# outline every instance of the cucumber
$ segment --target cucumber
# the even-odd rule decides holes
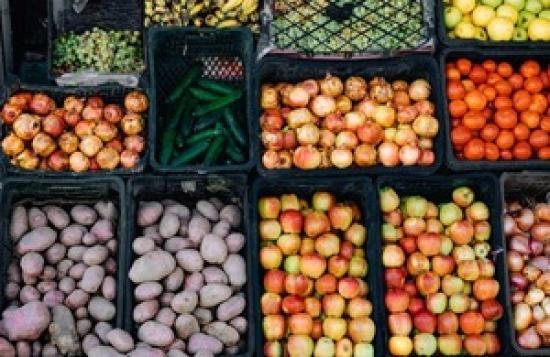
[[[207,151],[210,146],[210,141],[202,141],[188,148],[182,152],[173,159],[171,163],[172,166],[181,166],[187,164],[191,162]]]
[[[216,100],[220,98],[220,95],[218,94],[213,93],[209,91],[199,87],[191,87],[189,90],[192,95],[197,99],[201,101],[212,101]]]
[[[167,103],[174,103],[177,99],[181,97],[184,92],[197,78],[199,78],[202,73],[202,65],[196,64],[190,68],[186,71],[174,89],[169,95],[166,100]]]
[[[193,116],[199,117],[208,113],[214,111],[224,108],[241,98],[243,92],[234,92],[218,99],[207,104],[198,106],[194,112]]]
[[[230,85],[223,83],[220,81],[212,80],[204,78],[201,79],[196,82],[200,86],[204,88],[220,94],[225,95],[231,94],[236,92],[240,92],[241,90]]]
[[[240,126],[233,114],[232,110],[226,106],[223,111],[224,122],[225,122],[228,129],[233,138],[237,141],[238,144],[242,146],[246,146],[246,138],[243,130]]]
[[[204,159],[203,164],[207,166],[210,166],[216,163],[219,159],[224,148],[226,139],[225,140],[225,136],[221,135],[220,135],[213,140],[211,145]]]

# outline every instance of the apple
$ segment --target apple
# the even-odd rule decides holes
[[[335,355],[335,353],[336,347],[334,342],[328,337],[322,337],[317,340],[314,351],[314,356],[317,357],[331,357]]]
[[[313,239],[309,238],[303,238],[301,242],[300,250],[299,254],[302,255],[303,255],[315,252],[315,242]]]
[[[474,281],[478,279],[479,277],[479,266],[477,261],[475,260],[469,260],[467,261],[459,262],[457,270],[457,275],[464,280],[469,281]]]
[[[263,314],[265,315],[280,314],[282,300],[281,296],[275,293],[271,293],[267,292],[262,295],[261,300],[261,309]]]
[[[346,309],[346,313],[352,318],[362,317],[365,316],[369,316],[372,312],[372,304],[369,300],[359,297],[355,297],[349,301]]]
[[[284,261],[284,267],[285,271],[289,274],[299,274],[300,272],[300,256],[296,255],[290,255],[292,256],[287,256]]]
[[[353,353],[353,345],[350,339],[346,338],[343,338],[336,343],[336,353],[335,357],[351,357]]]
[[[420,293],[424,296],[435,293],[439,290],[440,286],[440,277],[431,271],[429,271],[419,275],[416,279],[416,284],[418,289]]]
[[[408,217],[404,220],[403,225],[403,231],[405,235],[410,236],[417,236],[421,234],[426,231],[427,225],[426,221],[424,219],[416,217]]]
[[[461,293],[458,293],[451,295],[448,302],[449,308],[452,312],[459,313],[465,312],[468,308],[470,303],[470,300],[465,294]]]
[[[337,289],[337,280],[335,276],[329,273],[322,275],[320,278],[315,281],[315,290],[318,294],[322,295],[335,292]]]
[[[264,336],[267,341],[279,340],[284,337],[286,331],[285,324],[285,320],[283,315],[266,315],[263,319],[263,326]]]
[[[352,277],[357,277],[361,278],[366,276],[367,275],[367,271],[368,269],[366,260],[361,257],[355,256],[350,259],[349,266],[348,275]]]
[[[465,208],[472,204],[474,200],[475,196],[475,194],[471,188],[465,186],[461,186],[453,190],[452,195],[453,201],[460,207]]]
[[[467,220],[459,220],[461,221],[456,221],[451,224],[448,231],[450,237],[456,245],[462,245],[469,244],[472,240],[474,236],[474,227],[472,223]]]
[[[396,226],[401,226],[403,220],[403,216],[402,212],[400,208],[391,211],[383,214],[385,215],[383,215],[384,222],[386,222],[393,226],[398,227]]]
[[[261,248],[260,253],[260,260],[261,266],[265,269],[277,269],[281,265],[283,256],[279,248],[275,245],[269,245]]]
[[[401,247],[405,252],[407,255],[411,255],[413,253],[417,250],[417,246],[416,239],[413,237],[408,236],[403,238],[399,240],[399,243]]]
[[[414,327],[420,332],[433,334],[435,332],[437,324],[437,318],[434,314],[427,310],[423,310],[414,315],[413,320]]]
[[[494,264],[491,260],[487,259],[479,259],[478,261],[480,272],[480,277],[485,278],[490,278],[494,276],[495,272],[495,268]]]
[[[465,336],[463,343],[465,349],[470,355],[477,356],[481,356],[486,354],[487,347],[485,342],[481,335],[477,334],[471,334]]]
[[[482,336],[486,344],[487,350],[486,348],[486,353],[492,355],[498,354],[501,348],[499,339],[496,334],[492,333],[484,333]]]
[[[512,6],[518,11],[522,10],[525,6],[525,0],[504,0],[504,3]]]
[[[296,295],[287,295],[282,299],[282,303],[281,304],[283,312],[287,314],[291,314],[303,312],[305,309],[305,301],[303,297]]]
[[[300,236],[297,234],[290,233],[286,233],[279,236],[277,240],[277,246],[280,248],[284,255],[292,255],[297,254],[300,248],[301,240]]]
[[[314,348],[314,343],[311,337],[307,335],[290,335],[287,340],[286,347],[290,357],[295,357],[312,356]]]
[[[410,196],[402,200],[402,207],[403,214],[409,217],[413,217],[422,218],[426,215],[427,209],[427,201],[424,197],[418,196]]]
[[[317,298],[313,297],[307,297],[305,300],[305,312],[314,318],[315,317],[319,317],[321,312],[321,303]]]
[[[437,330],[440,335],[445,334],[453,334],[458,331],[459,323],[457,315],[451,311],[445,311],[437,316]]]
[[[313,194],[312,199],[312,206],[315,210],[328,212],[336,203],[336,199],[335,196],[331,193],[318,191]]]
[[[333,256],[329,258],[328,265],[328,271],[336,277],[339,278],[345,275],[348,271],[349,265],[349,260],[341,256],[337,255],[338,256]]]
[[[388,310],[393,313],[402,312],[406,311],[409,304],[410,298],[409,294],[407,294],[404,290],[398,289],[388,289],[385,295],[385,304]]]
[[[419,251],[426,256],[434,256],[440,253],[441,240],[440,235],[435,233],[421,233],[417,238],[417,246]]]
[[[298,314],[293,314],[289,316],[287,321],[288,329],[291,334],[294,334],[301,335],[299,334],[308,335],[311,333],[313,323],[312,318],[309,314],[305,313],[296,313]]]
[[[286,275],[283,271],[278,270],[274,269],[275,270],[269,270],[264,274],[263,283],[264,288],[266,292],[270,292],[279,294],[284,291],[284,283]]]
[[[357,278],[350,277],[346,277],[339,280],[338,285],[338,293],[343,297],[347,299],[351,299],[357,296],[359,296],[361,287],[360,280]]]
[[[480,310],[485,320],[494,321],[500,319],[503,315],[503,308],[501,304],[497,300],[493,299],[487,299],[489,300],[482,301]]]
[[[473,260],[475,259],[475,253],[473,249],[473,248],[468,245],[463,245],[459,246],[455,246],[452,251],[452,255],[457,265],[464,261]]]
[[[382,257],[383,267],[399,267],[403,265],[405,261],[405,255],[402,249],[398,245],[392,244],[387,244],[383,249]]]
[[[388,327],[392,335],[404,336],[408,336],[412,330],[412,320],[410,315],[404,311],[400,313],[390,314],[388,317]]]
[[[348,333],[354,343],[360,343],[364,342],[369,343],[373,340],[376,329],[373,320],[368,317],[358,317],[350,320],[348,326]]]
[[[287,210],[280,213],[279,219],[282,229],[283,233],[299,233],[302,231],[304,223],[304,219],[301,212],[297,210]]]
[[[300,261],[300,269],[301,273],[310,278],[316,279],[320,277],[325,271],[327,267],[327,263],[324,257],[317,253],[307,253],[309,254],[302,255]]]
[[[427,296],[426,303],[427,309],[431,312],[435,314],[439,314],[446,310],[447,304],[447,297],[444,293],[440,292],[436,292],[438,293],[430,294]]]
[[[451,239],[449,237],[445,236],[443,236],[441,241],[440,254],[443,255],[449,255],[452,251],[453,247],[453,243]]]
[[[269,341],[264,344],[263,353],[265,357],[283,357],[283,348],[282,344],[278,341]]]
[[[479,221],[474,224],[474,237],[476,241],[486,241],[490,238],[491,234],[491,226],[489,222],[485,221]]]
[[[294,294],[304,296],[308,292],[309,279],[305,276],[301,274],[287,274],[285,278],[285,290],[290,294]]]
[[[406,275],[406,270],[402,267],[398,268],[388,268],[384,270],[384,277],[385,283],[387,288],[403,288],[405,283]]]
[[[343,257],[348,260],[350,260],[353,255],[354,251],[354,248],[352,243],[348,241],[341,241],[340,246],[339,254]]]
[[[443,277],[441,284],[442,291],[448,296],[462,292],[462,291],[464,287],[464,283],[462,279],[456,276],[452,275],[447,275]]]
[[[344,312],[346,303],[344,298],[340,295],[335,293],[324,295],[322,299],[322,303],[323,311],[326,316],[335,317],[341,317]]]
[[[432,258],[431,264],[433,272],[439,276],[444,277],[445,275],[452,274],[455,268],[455,263],[454,259],[450,256],[441,255],[437,255]]]
[[[325,233],[318,237],[315,241],[315,250],[324,257],[328,258],[330,256],[339,254],[340,250],[340,241],[339,237],[334,234],[330,233]],[[306,217],[306,223],[307,221],[307,215]]]
[[[434,218],[431,218],[426,221],[426,232],[429,233],[439,234],[443,233],[444,229],[444,228],[440,221]]]
[[[415,282],[411,281],[407,281],[404,285],[403,289],[404,289],[407,294],[412,297],[418,295],[418,290],[416,286]]]
[[[481,0],[481,3],[485,5],[489,6],[493,8],[495,8],[501,5],[503,1],[504,0]]]
[[[391,336],[388,341],[388,347],[389,351],[392,355],[399,356],[407,356],[411,354],[413,350],[413,344],[411,340],[408,336]]]
[[[355,344],[353,354],[354,357],[374,357],[374,349],[372,345],[373,344],[361,343],[357,343],[359,344]]]
[[[424,299],[421,298],[417,296],[412,296],[414,297],[410,297],[410,301],[409,303],[408,310],[411,314],[415,315],[419,312],[426,309],[426,305],[425,304]]]
[[[481,278],[473,282],[473,293],[475,298],[479,301],[483,301],[493,299],[498,295],[499,289],[499,284],[496,280],[487,278]]]
[[[413,276],[417,276],[430,270],[430,262],[428,258],[422,253],[417,251],[411,254],[407,259],[407,270],[409,274]]]
[[[445,335],[441,335],[437,337],[438,343],[438,348],[440,353],[447,356],[456,355],[454,356],[461,354],[462,348],[462,340],[460,336],[456,334],[449,334]]]
[[[318,211],[313,211],[305,215],[304,222],[304,230],[307,236],[314,238],[322,234],[330,231],[330,222],[328,218],[325,213]]]
[[[367,231],[366,227],[361,224],[357,223],[353,223],[346,231],[344,235],[345,240],[352,242],[355,246],[360,247],[363,245],[366,240],[366,237]]]
[[[415,335],[413,341],[415,354],[419,356],[429,356],[434,355],[437,350],[437,340],[434,335],[426,333],[422,333]]]
[[[299,200],[296,194],[283,194],[280,201],[281,203],[281,209],[282,211],[289,210],[300,210],[301,206],[300,208]]]
[[[484,326],[484,319],[481,313],[474,311],[468,311],[460,315],[459,320],[459,325],[462,331],[466,334],[479,334],[483,332]]]
[[[322,321],[318,318],[313,320],[313,325],[311,335],[312,338],[316,340],[322,337],[323,336],[322,327]]]
[[[328,214],[332,228],[337,229],[344,231],[348,229],[352,222],[353,218],[353,211],[351,207],[346,205],[339,204],[334,206],[329,209]]]
[[[273,219],[266,219],[260,221],[259,226],[260,238],[264,240],[276,240],[280,236],[281,232],[281,226],[277,220]]]
[[[279,215],[281,204],[278,198],[270,196],[266,197],[261,197],[258,202],[258,208],[261,219],[276,219]]]
[[[387,243],[393,242],[397,242],[399,239],[398,232],[396,227],[388,223],[383,223],[381,229],[381,233],[383,241]]]
[[[369,292],[369,288],[368,283],[361,279],[357,279],[357,280],[359,284],[359,296],[366,296]]]
[[[343,338],[346,333],[347,329],[347,324],[345,319],[336,317],[326,317],[324,321],[322,322],[323,334],[328,337],[334,340],[339,340]]]
[[[364,258],[365,256],[365,252],[363,248],[354,248],[353,251],[352,257],[359,257]]]

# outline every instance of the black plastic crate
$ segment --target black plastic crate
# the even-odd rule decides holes
[[[259,252],[260,246],[258,200],[265,195],[276,195],[294,193],[300,198],[304,197],[309,198],[317,191],[327,191],[336,195],[338,201],[342,200],[355,202],[359,206],[362,216],[361,222],[367,229],[367,239],[364,247],[368,268],[368,273],[365,279],[369,287],[368,299],[372,304],[373,309],[370,317],[374,322],[376,329],[375,336],[372,342],[376,356],[386,355],[387,350],[384,342],[386,334],[386,325],[382,290],[383,278],[380,261],[381,242],[376,227],[379,219],[376,205],[378,201],[371,180],[367,178],[321,178],[309,179],[305,178],[283,179],[270,179],[260,178],[255,180],[251,188],[250,201],[251,212],[250,220],[251,244],[253,268],[250,278],[255,288],[253,301],[255,321],[258,330],[256,334],[256,351],[258,356],[262,355],[263,347],[265,341],[262,328],[262,315],[260,305],[260,298],[264,291],[263,286],[263,276],[265,272],[259,262]]]
[[[73,95],[83,97],[96,96],[100,96],[108,103],[116,103],[123,107],[125,95],[134,90],[138,90],[142,91],[147,95],[146,91],[142,89],[127,88],[116,85],[106,85],[95,87],[64,87],[48,86],[24,84],[17,82],[6,88],[6,97],[2,99],[2,103],[12,95],[20,91],[41,92],[49,95],[55,100],[58,107],[63,105],[63,100],[66,96]],[[144,171],[149,149],[146,144],[145,150],[140,155],[140,160],[137,166],[132,169],[117,168],[113,170],[105,170],[91,171],[80,173],[69,171],[57,172],[50,170],[26,170],[15,166],[11,164],[9,157],[0,150],[0,164],[4,165],[6,172],[16,175],[20,175],[68,177],[97,176],[101,174],[108,175],[132,175]],[[0,122],[0,137],[3,138],[9,133],[9,127]],[[144,118],[145,127],[144,134],[146,142],[148,133],[147,128],[148,119]],[[151,104],[149,98],[149,106]]]
[[[153,28],[149,30],[148,45],[148,60],[150,71],[150,83],[149,138],[150,160],[153,170],[164,173],[193,173],[244,172],[249,171],[254,162],[255,154],[251,144],[251,122],[253,117],[251,107],[256,93],[251,85],[254,74],[252,38],[251,32],[245,28],[238,28],[225,30],[184,28]],[[240,99],[241,105],[240,112],[244,120],[243,127],[247,132],[249,150],[245,163],[240,164],[209,166],[197,164],[174,167],[167,165],[162,165],[156,158],[161,146],[162,133],[160,129],[159,120],[165,108],[164,100],[173,90],[183,74],[195,62],[203,65],[203,78],[225,81],[242,89],[244,99]]]
[[[0,311],[3,311],[6,306],[4,291],[7,280],[7,269],[13,255],[13,243],[9,235],[9,229],[12,210],[15,205],[20,204],[27,206],[39,206],[49,204],[54,204],[64,207],[79,204],[92,204],[101,200],[109,200],[114,203],[119,213],[116,230],[118,242],[116,284],[117,294],[115,302],[116,306],[116,314],[112,325],[122,328],[124,316],[124,301],[125,269],[125,253],[128,249],[127,245],[125,185],[121,179],[116,177],[106,177],[104,178],[74,178],[54,179],[48,178],[44,179],[30,178],[8,178],[1,181],[2,190],[0,190],[1,197],[0,218]]]
[[[430,175],[438,169],[443,161],[444,151],[443,135],[444,130],[443,99],[438,92],[439,86],[439,71],[435,60],[428,55],[413,55],[398,58],[357,61],[334,61],[324,60],[314,61],[281,57],[267,57],[261,60],[257,67],[255,89],[258,96],[253,103],[254,108],[253,123],[253,149],[257,156],[257,169],[260,175],[268,177],[282,177],[298,175],[310,177],[314,176],[377,175],[393,173],[403,174]],[[295,83],[309,78],[318,79],[324,78],[328,72],[339,77],[360,76],[370,79],[375,76],[382,76],[390,81],[399,79],[412,80],[423,78],[431,84],[431,95],[429,99],[436,106],[434,115],[439,121],[439,132],[433,141],[434,145],[435,160],[433,165],[427,166],[421,166],[417,165],[409,166],[385,167],[380,164],[374,166],[362,168],[355,166],[344,169],[330,168],[324,169],[304,170],[297,168],[268,170],[262,165],[261,158],[264,151],[260,136],[261,130],[259,122],[261,111],[259,103],[260,99],[261,85],[265,83],[275,83],[281,81]]]
[[[495,279],[500,283],[500,289],[497,299],[505,309],[509,296],[505,282],[507,278],[505,253],[504,255],[505,244],[502,233],[502,208],[499,183],[497,177],[491,174],[463,174],[457,175],[423,177],[383,176],[376,179],[376,187],[377,191],[384,187],[392,187],[400,197],[416,195],[420,195],[437,204],[452,201],[452,191],[456,188],[462,186],[469,186],[475,193],[476,201],[483,201],[490,208],[490,216],[489,220],[492,230],[490,239],[487,241],[491,246],[492,251],[489,257],[495,264]],[[511,355],[509,340],[511,322],[505,313],[502,318],[497,321],[497,328],[495,332],[499,339],[501,346],[500,356],[507,356]],[[375,226],[377,237],[381,237],[381,227],[382,221],[380,211],[378,207],[378,221]],[[386,291],[383,276],[381,293],[384,297]],[[384,335],[384,343],[387,344],[390,335]],[[381,249],[375,253],[379,257],[383,254]],[[383,298],[379,304],[384,305]]]
[[[247,176],[238,174],[212,175],[188,175],[152,176],[148,175],[130,179],[127,187],[128,203],[126,226],[129,238],[124,260],[126,265],[123,267],[125,284],[124,300],[125,304],[124,327],[135,339],[137,332],[136,326],[133,320],[134,296],[134,284],[128,277],[128,273],[133,263],[135,257],[132,247],[133,240],[137,237],[138,231],[136,221],[137,210],[140,201],[171,199],[175,200],[186,205],[193,204],[190,208],[194,208],[194,204],[197,200],[215,195],[221,199],[225,204],[230,203],[239,206],[242,212],[242,222],[241,231],[246,237],[245,245],[241,251],[246,262],[247,282],[244,291],[247,302],[245,312],[248,324],[244,347],[237,356],[253,356],[256,328],[251,300],[254,296],[252,275],[253,269],[253,255],[252,248],[253,244],[250,226],[247,185]]]
[[[506,161],[502,160],[494,161],[483,160],[477,161],[460,160],[454,155],[450,134],[451,129],[452,129],[448,107],[446,68],[446,63],[450,60],[455,60],[461,57],[465,57],[475,62],[481,62],[486,59],[492,59],[496,61],[509,61],[517,71],[519,65],[524,61],[528,59],[533,59],[543,65],[550,63],[547,50],[543,50],[527,49],[520,51],[509,49],[463,47],[454,49],[449,48],[442,51],[439,57],[439,64],[441,80],[441,85],[440,92],[442,97],[443,117],[446,145],[445,152],[445,157],[448,168],[454,171],[475,171],[488,170],[501,171],[506,170],[510,171],[528,169],[550,169],[550,160],[540,160],[536,159],[526,160],[516,160]]]
[[[500,179],[501,199],[502,207],[504,207],[507,200],[511,199],[523,201],[530,200],[538,202],[547,202],[550,197],[550,173],[546,172],[542,172],[524,171],[525,172],[510,173],[506,172],[501,175]],[[516,333],[513,322],[513,307],[511,301],[511,293],[508,269],[505,269],[505,280],[504,284],[506,293],[506,298],[505,313],[510,321],[509,328],[509,334],[512,347],[518,355],[525,356],[550,356],[550,347],[535,349],[527,349],[518,345],[516,337]],[[504,232],[504,227],[502,227],[502,233],[505,248],[504,252],[505,260],[507,257],[507,241]]]

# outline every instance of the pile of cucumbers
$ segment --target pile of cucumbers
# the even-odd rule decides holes
[[[188,165],[203,165],[208,166],[217,165],[240,164],[246,161],[247,136],[245,115],[241,115],[243,91],[223,81],[201,78],[203,71],[201,64],[193,64],[183,75],[174,89],[165,100],[166,111],[164,117],[159,122],[162,132],[157,159],[160,164],[173,167],[178,167]]]

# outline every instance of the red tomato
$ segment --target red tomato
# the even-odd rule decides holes
[[[516,140],[520,141],[524,140],[528,140],[530,133],[530,129],[525,123],[521,122],[516,125],[516,126],[513,130],[514,135],[516,139]]]
[[[499,159],[500,154],[499,149],[497,145],[491,142],[487,142],[489,143],[485,143],[485,158],[490,161],[495,161]]]
[[[481,160],[484,158],[485,152],[484,142],[480,139],[476,138],[474,138],[467,143],[464,148],[464,155],[467,160]]]
[[[500,62],[498,65],[497,69],[497,73],[503,77],[506,78],[510,77],[513,73],[514,72],[513,68],[511,64],[507,62]]]
[[[540,70],[541,70],[539,63],[533,60],[526,60],[520,67],[520,73],[521,73],[523,77],[528,78],[536,76],[540,74]]]
[[[470,141],[472,137],[472,132],[466,127],[461,125],[452,129],[451,134],[451,140],[454,146],[461,146],[465,144],[469,141]]]
[[[529,139],[529,143],[535,148],[539,149],[543,147],[548,146],[550,140],[548,132],[538,129],[539,130],[534,130],[531,134]]]
[[[531,158],[532,154],[532,149],[530,145],[525,141],[520,141],[515,144],[512,150],[513,155],[515,159],[522,160],[527,160]]]
[[[472,62],[468,59],[464,58],[461,58],[456,61],[456,66],[462,75],[468,75],[468,74],[470,71],[472,66]]]
[[[499,127],[496,125],[492,123],[488,123],[482,129],[480,134],[481,138],[487,142],[491,142],[495,140],[499,132]]]
[[[504,150],[512,148],[514,144],[515,140],[515,138],[513,134],[510,130],[501,130],[498,135],[496,141],[497,146],[501,149],[505,149]]]
[[[485,70],[482,66],[478,64],[474,64],[471,69],[468,76],[475,84],[479,84],[484,83],[487,79],[487,74]]]
[[[486,121],[485,117],[481,112],[472,110],[472,111],[467,112],[464,116],[462,120],[463,125],[469,129],[473,130],[477,130],[481,129],[485,125]]]
[[[517,122],[517,112],[512,109],[509,108],[505,109],[497,110],[495,114],[494,119],[495,122],[500,128],[505,129],[510,129],[514,128]]]

